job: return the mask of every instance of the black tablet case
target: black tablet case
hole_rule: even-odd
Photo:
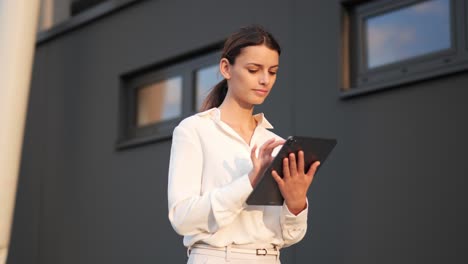
[[[287,140],[271,163],[254,189],[248,198],[246,202],[249,205],[283,205],[284,200],[276,182],[270,173],[275,169],[282,178],[282,160],[292,152],[296,153],[296,157],[299,150],[304,150],[305,169],[306,173],[312,163],[318,160],[321,163],[317,170],[316,175],[319,170],[324,164],[328,156],[337,143],[335,139],[316,138],[296,136],[290,136]]]

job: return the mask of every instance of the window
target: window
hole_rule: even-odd
[[[438,0],[434,1],[427,1],[415,4],[382,14],[369,17],[364,19],[365,53],[367,68],[373,68],[429,54],[440,51],[445,51],[452,48],[451,35],[450,10],[449,0]]]
[[[82,12],[99,4],[109,0],[72,0],[71,9],[71,14],[74,15],[75,15]]]
[[[215,64],[210,66],[198,69],[196,72],[195,80],[196,80],[195,90],[196,98],[196,109],[200,109],[205,98],[212,88],[223,79],[219,71],[219,64]]]
[[[390,1],[380,0],[378,1],[367,1],[356,4],[352,2],[345,2],[343,16],[343,43],[342,56],[343,60],[341,96],[346,97],[371,91],[392,87],[403,84],[468,69],[468,55],[465,49],[459,48],[467,45],[464,32],[467,28],[466,23],[460,23],[460,18],[466,17],[463,10],[464,0],[406,0]],[[463,45],[459,45],[463,41]]]
[[[122,75],[121,80],[120,133],[116,148],[122,149],[158,141],[170,138],[174,127],[185,117],[193,114],[199,110],[204,99],[213,86],[222,80],[218,71],[219,51],[220,45],[218,44],[212,47],[140,70]]]
[[[42,31],[47,30],[58,24],[67,20],[70,16],[70,10],[71,0],[40,0],[40,6],[38,28],[38,32]]]
[[[101,3],[108,1],[109,0],[40,0],[39,20],[37,32],[44,31],[50,29],[55,26],[66,21],[71,17],[76,15]]]
[[[49,40],[57,36],[82,26],[94,20],[141,1],[142,0],[40,0],[39,13],[39,18],[38,22],[36,43],[39,44]]]
[[[464,5],[465,3],[465,12],[463,16],[462,17],[464,18],[465,34],[465,42],[466,46],[465,46],[468,51],[468,4],[465,0]]]
[[[158,122],[180,117],[182,112],[182,99],[181,95],[182,91],[182,79],[179,75],[172,78],[153,83],[139,88],[136,92],[136,127],[143,127]]]

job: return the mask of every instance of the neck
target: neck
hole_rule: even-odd
[[[224,100],[222,104],[218,107],[222,113],[221,118],[222,121],[227,123],[238,128],[244,129],[248,129],[256,126],[256,123],[253,117],[253,113],[254,105],[242,105],[238,103],[234,100],[230,100],[226,98],[228,100]]]

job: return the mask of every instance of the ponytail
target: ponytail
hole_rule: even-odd
[[[202,105],[200,111],[202,112],[210,109],[214,107],[219,107],[225,98],[227,93],[228,88],[226,79],[224,79],[221,81],[216,85],[214,87],[207,96]]]

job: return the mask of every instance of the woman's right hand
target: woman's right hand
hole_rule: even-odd
[[[254,146],[251,151],[251,158],[253,166],[252,170],[249,174],[249,177],[252,187],[255,187],[259,179],[263,174],[272,161],[273,160],[272,153],[275,148],[285,143],[285,140],[276,140],[273,138],[266,141],[260,148],[258,158],[256,154],[257,145]]]

